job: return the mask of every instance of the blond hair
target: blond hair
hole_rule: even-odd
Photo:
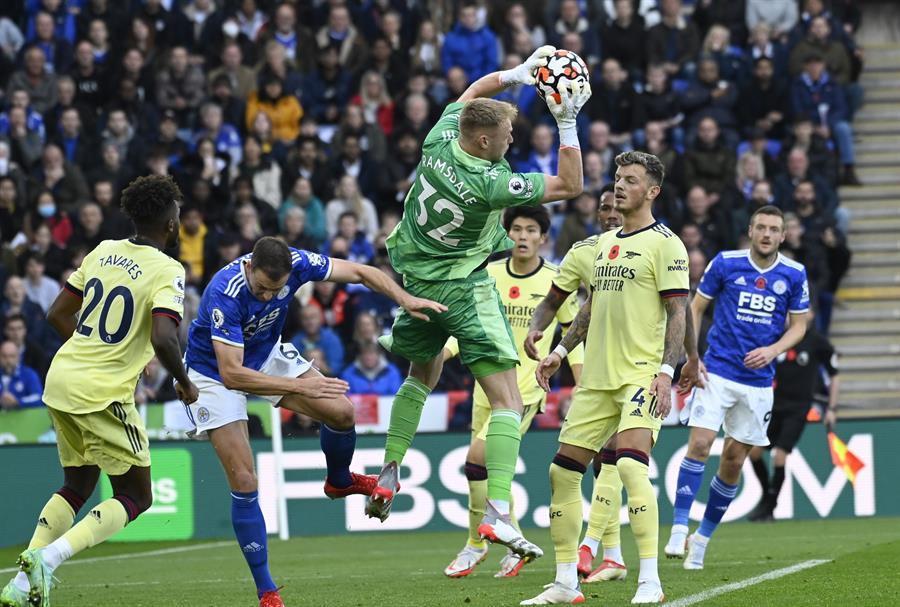
[[[519,109],[511,104],[487,98],[477,98],[466,103],[460,113],[459,126],[461,134],[465,137],[474,134],[477,130],[497,128],[505,119],[513,121],[517,115]]]

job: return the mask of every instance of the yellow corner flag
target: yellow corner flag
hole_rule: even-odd
[[[856,456],[848,450],[847,445],[833,432],[829,432],[827,436],[832,459],[834,465],[843,469],[850,482],[854,484],[858,471],[864,467],[864,463]]]

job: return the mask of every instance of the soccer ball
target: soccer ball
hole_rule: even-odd
[[[589,78],[588,68],[583,60],[574,52],[562,49],[557,51],[546,59],[546,65],[537,68],[535,75],[537,92],[543,100],[550,95],[556,103],[561,103],[558,86],[565,79],[581,83],[587,83]]]

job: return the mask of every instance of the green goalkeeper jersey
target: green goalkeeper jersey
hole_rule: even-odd
[[[449,104],[424,141],[422,157],[417,169],[415,182],[406,196],[402,220],[387,239],[387,247],[393,267],[402,275],[426,281],[439,281],[466,278],[493,253],[509,249],[513,244],[501,224],[502,210],[511,206],[540,204],[545,188],[544,174],[538,173],[514,173],[505,159],[495,163],[467,154],[459,145],[459,116],[464,103]]]

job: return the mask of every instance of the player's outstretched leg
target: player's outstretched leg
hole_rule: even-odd
[[[615,449],[610,447],[616,445],[612,438],[594,460],[596,468],[598,462],[601,466],[595,481],[587,530],[579,550],[579,575],[584,576],[586,584],[600,581],[625,580],[627,571],[621,551],[619,514],[622,502],[622,483],[616,464]],[[603,549],[602,563],[596,568],[592,567],[592,559],[598,555],[600,545]]]
[[[50,544],[42,548],[30,548],[21,553],[17,561],[21,571],[27,575],[30,585],[30,604],[47,607],[51,605],[50,592],[53,581],[53,572],[65,561],[86,549],[105,541],[120,531],[149,507],[152,502],[150,468],[133,466],[124,475],[109,476],[114,493],[113,497],[102,502],[90,510],[89,514]]]
[[[395,494],[399,489],[399,468],[417,430],[424,404],[439,376],[443,360],[439,357],[425,364],[412,363],[410,374],[401,386],[393,402],[385,446],[384,466],[378,477],[376,485],[366,503],[365,512],[369,517],[378,518],[383,522],[389,516]]]
[[[673,521],[670,537],[664,549],[667,558],[683,558],[686,550],[690,512],[694,500],[702,482],[709,451],[715,438],[716,432],[705,428],[693,427],[690,434],[688,452],[682,462],[679,470],[674,508]]]
[[[65,468],[66,484],[51,496],[38,516],[38,522],[27,549],[43,548],[57,539],[72,527],[75,517],[85,501],[71,486],[78,486],[82,494],[90,495],[93,491],[100,470],[93,466],[76,468]],[[0,607],[29,607],[29,594],[31,588],[28,577],[24,572],[20,571],[0,592]]]
[[[704,566],[705,552],[709,541],[736,494],[742,465],[752,446],[738,442],[731,438],[727,438],[722,453],[718,472],[711,482],[708,502],[704,515],[697,532],[688,539],[688,554],[683,567],[688,570],[701,570]]]

